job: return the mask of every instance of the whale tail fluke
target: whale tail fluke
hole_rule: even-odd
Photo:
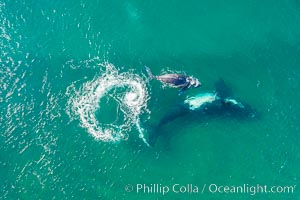
[[[189,112],[189,110],[183,105],[181,104],[177,105],[175,106],[175,107],[159,120],[158,124],[149,126],[149,130],[148,128],[149,131],[150,129],[148,143],[149,141],[150,146],[154,146],[157,140],[157,138],[163,134],[166,134],[162,131],[163,127],[176,119],[186,116]]]
[[[154,126],[149,129],[151,130],[149,135],[148,142],[150,146],[154,147],[156,142],[159,135],[159,131],[158,127],[154,127]]]
[[[145,66],[145,69],[150,79],[154,79],[155,77],[149,67]]]
[[[148,131],[146,132],[148,136],[147,143],[148,146],[153,147],[155,146],[156,141],[159,134],[159,127],[152,124],[146,123],[142,125],[144,126],[143,127]]]

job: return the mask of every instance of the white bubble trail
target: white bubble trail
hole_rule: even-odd
[[[94,138],[107,142],[113,142],[127,139],[131,130],[135,126],[139,133],[139,137],[148,145],[148,143],[144,136],[144,130],[141,126],[140,121],[140,115],[148,111],[147,108],[147,101],[149,98],[147,88],[144,80],[136,74],[128,72],[119,73],[117,69],[111,64],[105,64],[106,71],[99,77],[97,77],[92,80],[85,83],[77,90],[72,85],[68,89],[68,94],[70,90],[72,90],[68,104],[73,114],[79,118],[81,126],[87,130]],[[105,124],[98,121],[96,115],[96,111],[101,114],[100,100],[104,97],[112,97],[118,103],[118,112],[121,111],[124,116],[124,120],[122,124],[111,123]]]

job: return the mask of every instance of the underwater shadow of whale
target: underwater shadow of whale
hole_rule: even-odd
[[[148,141],[151,146],[154,146],[156,142],[158,137],[165,133],[161,131],[164,127],[166,125],[178,119],[184,119],[188,118],[190,121],[207,120],[218,117],[227,118],[232,118],[240,120],[258,119],[260,116],[260,114],[248,104],[240,102],[232,98],[233,94],[232,90],[225,83],[223,79],[219,79],[215,84],[215,93],[206,93],[200,94],[185,100],[185,103],[178,105],[173,108],[164,116],[160,120],[156,126],[152,127],[150,132]],[[196,104],[198,105],[191,104],[191,102]]]

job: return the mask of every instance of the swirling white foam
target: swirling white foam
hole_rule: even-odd
[[[107,142],[113,142],[127,139],[131,130],[135,126],[140,134],[140,138],[148,145],[143,133],[143,129],[140,123],[140,115],[143,113],[148,112],[147,107],[148,93],[145,81],[139,75],[128,72],[119,73],[119,71],[111,64],[105,64],[104,66],[106,70],[103,74],[85,83],[77,91],[72,85],[67,89],[69,90],[73,88],[74,92],[68,103],[74,113],[79,117],[80,125],[88,131],[94,138]],[[117,110],[122,112],[124,116],[123,124],[114,124],[116,123],[105,124],[98,121],[96,117],[96,112],[101,111],[100,102],[102,98],[107,96],[111,97],[117,102],[118,106]],[[121,88],[123,90],[117,90]]]

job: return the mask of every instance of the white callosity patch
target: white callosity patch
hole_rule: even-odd
[[[215,101],[220,99],[220,97],[215,93],[202,93],[204,94],[199,94],[195,96],[187,98],[184,102],[186,104],[187,104],[190,110],[194,110],[199,109],[203,106],[207,104],[209,104],[215,102]],[[245,108],[243,104],[240,102],[234,99],[230,98],[226,98],[222,100],[224,103],[238,106],[241,108]]]
[[[142,113],[147,112],[147,108],[148,92],[144,80],[138,75],[128,72],[119,73],[117,69],[111,64],[104,64],[103,66],[107,70],[100,76],[95,78],[91,81],[84,83],[77,91],[72,85],[67,89],[70,96],[68,104],[72,112],[70,115],[75,114],[75,116],[79,117],[80,125],[88,131],[94,138],[107,142],[111,142],[123,140],[128,138],[128,134],[134,125],[140,133],[140,137],[146,142],[143,135],[139,117]],[[122,112],[124,116],[124,120],[122,124],[111,123],[105,124],[98,121],[96,117],[96,112],[101,113],[100,103],[101,99],[108,96],[111,97],[117,102],[118,106],[117,105],[118,112]],[[123,89],[121,92],[117,89]],[[69,91],[73,90],[73,92]]]
[[[184,101],[185,104],[187,104],[190,110],[193,110],[201,108],[205,104],[214,102],[214,101],[219,99],[219,97],[214,93],[202,93],[204,94],[199,94],[195,96],[189,98]]]

